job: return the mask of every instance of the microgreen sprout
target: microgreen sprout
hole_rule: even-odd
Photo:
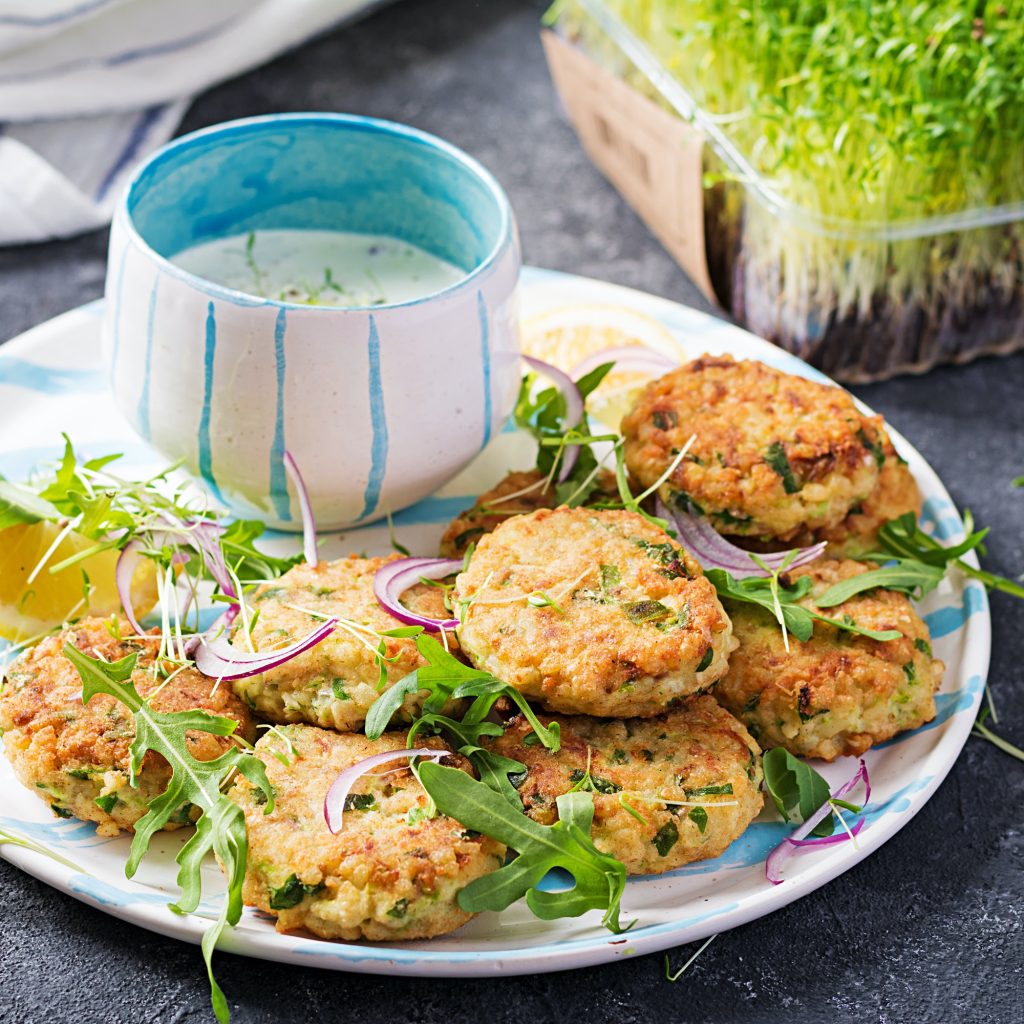
[[[675,982],[690,968],[709,946],[718,936],[714,934],[704,941],[704,942],[697,950],[682,966],[677,972],[671,973],[669,954],[665,954],[664,962],[665,968],[665,979],[670,982]]]

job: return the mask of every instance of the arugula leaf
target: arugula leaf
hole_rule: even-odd
[[[873,630],[860,626],[851,618],[833,619],[806,608],[797,602],[808,595],[813,581],[807,576],[798,577],[790,588],[779,583],[773,589],[772,578],[752,577],[737,579],[723,569],[708,569],[705,573],[723,599],[758,605],[764,608],[778,619],[780,614],[788,632],[801,641],[807,641],[812,635],[815,620],[823,622],[845,632],[866,637],[881,642],[897,639],[903,634],[896,630]],[[821,601],[816,599],[815,604],[821,605]]]
[[[785,821],[805,821],[830,798],[830,789],[826,780],[811,767],[779,746],[767,751],[762,758],[765,786]],[[834,829],[833,818],[830,814],[811,833],[818,837],[831,835]]]
[[[616,934],[623,930],[619,923],[620,903],[626,880],[625,866],[617,860],[596,850],[589,835],[594,811],[592,794],[579,792],[564,794],[556,800],[560,820],[551,826],[540,825],[510,805],[489,787],[459,770],[428,762],[419,766],[420,780],[438,809],[467,827],[495,839],[518,853],[515,860],[492,874],[477,879],[459,893],[459,905],[468,912],[501,911],[525,895],[530,910],[541,920],[578,916],[593,909],[604,910],[603,924]],[[575,885],[567,891],[541,892],[536,887],[544,876],[553,868],[561,868],[573,876]]]
[[[53,521],[60,518],[60,512],[52,503],[42,498],[25,488],[12,483],[0,476],[0,529],[19,524],[29,524],[45,520]]]
[[[883,567],[867,571],[833,584],[814,602],[821,608],[833,607],[843,603],[858,594],[876,588],[884,588],[900,592],[919,600],[926,594],[936,588],[946,574],[944,568],[908,559],[899,559]]]
[[[110,694],[134,714],[135,736],[130,746],[129,783],[134,786],[146,753],[151,750],[167,759],[172,773],[166,789],[151,801],[146,815],[137,823],[124,873],[132,878],[153,837],[185,803],[201,809],[195,832],[177,854],[179,898],[170,909],[183,914],[195,912],[201,897],[201,864],[211,849],[219,858],[227,878],[227,896],[217,922],[204,932],[201,945],[209,976],[212,1003],[217,1020],[224,1024],[230,1019],[226,999],[212,974],[212,955],[225,926],[237,924],[242,910],[242,892],[248,849],[244,812],[222,790],[236,772],[245,776],[266,797],[265,814],[273,811],[274,793],[262,762],[248,750],[235,746],[210,762],[199,761],[188,752],[187,733],[195,729],[223,737],[234,735],[237,721],[200,710],[157,712],[139,693],[132,680],[138,653],[110,663],[89,657],[71,644],[64,644],[64,654],[76,668],[82,680],[82,701],[87,704],[96,694]]]

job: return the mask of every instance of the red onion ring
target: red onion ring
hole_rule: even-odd
[[[355,763],[341,772],[332,783],[327,792],[324,802],[324,817],[330,831],[334,834],[340,833],[343,824],[344,804],[355,781],[371,769],[381,764],[404,758],[422,757],[437,761],[446,756],[450,756],[451,751],[429,748],[416,748],[401,750],[387,751],[372,755]]]
[[[531,356],[523,355],[522,360],[535,371],[549,379],[563,396],[566,406],[566,414],[564,423],[568,430],[580,425],[584,418],[585,407],[583,398],[574,380],[562,370],[548,363]],[[572,472],[578,458],[579,450],[577,444],[563,448],[562,463],[558,476],[558,483],[564,482]]]
[[[865,788],[865,794],[862,806],[866,806],[870,800],[871,792],[870,780],[865,761],[860,758],[858,770],[851,778],[830,793],[830,797],[789,836],[770,852],[766,861],[766,878],[774,885],[781,884],[783,880],[781,870],[786,861],[800,848],[808,846],[832,845],[850,840],[849,833],[812,840],[805,839],[822,820],[832,812],[832,807],[829,801],[843,797],[863,781]],[[863,818],[852,831],[855,836],[863,826]]]
[[[413,558],[398,559],[384,564],[376,573],[374,579],[374,594],[382,608],[394,618],[408,625],[420,626],[430,632],[456,628],[460,624],[458,619],[437,620],[411,612],[401,604],[401,595],[423,577],[436,580],[457,572],[462,568],[463,562],[459,559]]]
[[[653,376],[659,377],[679,366],[679,362],[645,345],[628,345],[611,347],[591,355],[580,361],[570,372],[572,379],[577,381],[600,366],[613,361],[616,369],[640,372],[648,372]]]
[[[313,566],[318,564],[317,540],[314,516],[308,492],[294,458],[289,451],[285,450],[283,457],[284,466],[296,490],[300,506],[303,529],[303,536],[304,556],[307,563]]]
[[[195,651],[194,660],[197,668],[206,676],[230,681],[256,675],[279,666],[318,644],[333,632],[338,618],[329,618],[306,636],[286,647],[272,651],[256,652],[245,652],[231,645],[224,635],[209,642],[202,636]]]
[[[146,547],[139,538],[132,538],[120,552],[115,568],[115,584],[125,617],[137,635],[142,635],[144,630],[137,620],[134,613],[131,586],[134,573],[141,559],[141,552]]]
[[[731,543],[716,531],[706,519],[698,518],[682,512],[673,512],[658,498],[656,511],[658,516],[674,523],[678,532],[680,544],[695,557],[704,569],[717,568],[724,569],[736,578],[753,577],[768,577],[770,573],[755,563],[749,552]],[[814,561],[820,557],[826,548],[826,542],[820,542],[812,546],[756,556],[771,570],[780,570],[784,564],[789,569],[794,569]]]

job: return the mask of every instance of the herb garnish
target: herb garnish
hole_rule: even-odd
[[[957,544],[946,547],[922,531],[917,524],[915,515],[911,512],[884,524],[877,533],[881,551],[861,556],[863,560],[880,563],[880,567],[835,584],[817,600],[818,607],[827,607],[841,603],[858,593],[877,587],[896,590],[918,599],[937,587],[950,567],[954,566],[966,575],[979,581],[987,588],[1024,598],[1024,585],[981,569],[976,569],[963,561],[962,556],[973,549],[984,553],[983,542],[988,533],[988,528],[975,531],[969,512],[964,515],[967,537]]]
[[[466,912],[501,911],[525,895],[529,909],[541,920],[578,916],[595,908],[605,911],[601,922],[615,933],[623,931],[619,921],[620,903],[627,877],[623,863],[598,851],[589,836],[594,814],[593,796],[579,791],[560,795],[556,801],[559,820],[552,826],[542,826],[512,806],[486,784],[473,779],[463,771],[428,762],[419,766],[420,781],[438,809],[463,825],[505,844],[519,855],[512,862],[493,873],[477,879],[459,893],[458,903]],[[561,868],[573,876],[575,886],[565,891],[545,892],[535,888],[552,868]]]
[[[766,789],[786,822],[796,820],[805,821],[826,802],[858,812],[862,809],[843,801],[830,799],[830,787],[823,777],[807,764],[795,757],[783,748],[779,747],[765,752],[762,761]],[[825,817],[812,831],[812,835],[819,837],[830,836],[834,830],[834,813]]]
[[[129,784],[134,786],[147,751],[162,755],[171,766],[171,777],[164,792],[150,802],[146,815],[136,823],[125,873],[132,878],[153,837],[185,805],[190,804],[200,809],[195,832],[177,854],[179,899],[169,906],[182,914],[195,912],[201,897],[201,863],[209,851],[217,853],[227,879],[227,895],[217,921],[204,932],[201,944],[211,987],[211,1000],[218,1022],[226,1024],[229,1016],[227,1002],[212,973],[212,955],[225,925],[235,925],[240,918],[248,845],[243,809],[222,792],[237,772],[245,776],[266,798],[264,814],[273,811],[274,793],[262,761],[247,749],[233,746],[212,761],[199,761],[189,752],[187,732],[194,729],[225,737],[234,735],[238,722],[200,710],[158,712],[140,695],[131,679],[138,653],[110,663],[95,659],[67,643],[63,650],[82,678],[82,701],[87,704],[96,693],[111,695],[134,714],[135,736],[130,747]]]
[[[802,485],[795,479],[789,460],[782,442],[776,441],[769,446],[765,454],[764,460],[774,472],[781,477],[785,493],[790,494],[798,493],[802,489]]]

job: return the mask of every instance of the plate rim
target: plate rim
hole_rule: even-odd
[[[824,856],[778,886],[768,886],[721,910],[645,926],[621,936],[598,932],[589,937],[542,943],[538,946],[489,951],[432,950],[374,943],[339,943],[302,935],[256,934],[226,928],[217,949],[259,959],[361,973],[443,977],[487,977],[573,969],[664,951],[753,921],[782,908],[846,873],[905,827],[930,800],[954,766],[970,734],[975,715],[955,714],[942,744],[942,759],[934,748],[922,764],[935,770],[917,791],[906,811],[880,816],[870,828],[871,844],[841,848],[843,856]],[[719,317],[665,297],[583,275],[524,266],[520,289],[559,284],[598,289],[609,297],[595,304],[631,306],[658,319],[652,305],[678,324],[665,323],[670,331],[707,329],[741,338],[745,347],[755,343],[756,355],[806,377],[836,383],[793,355]],[[174,915],[165,905],[140,902],[111,906],[72,883],[81,873],[38,853],[8,844],[0,846],[0,856],[46,884],[90,906],[155,933],[197,944],[209,924],[207,917]],[[991,614],[986,590],[970,581],[957,592],[960,599],[974,586],[979,599],[977,608],[965,619],[960,665],[977,666],[982,685],[972,694],[968,712],[976,712],[983,698],[991,656]],[[6,354],[19,358],[35,350],[56,332],[78,330],[101,315],[104,299],[97,299],[38,324],[0,346],[0,371]],[[926,476],[927,491],[947,501],[962,529],[962,518],[939,475],[904,436],[887,424],[896,445],[914,456],[916,476]],[[967,561],[977,567],[977,556],[971,551]]]

